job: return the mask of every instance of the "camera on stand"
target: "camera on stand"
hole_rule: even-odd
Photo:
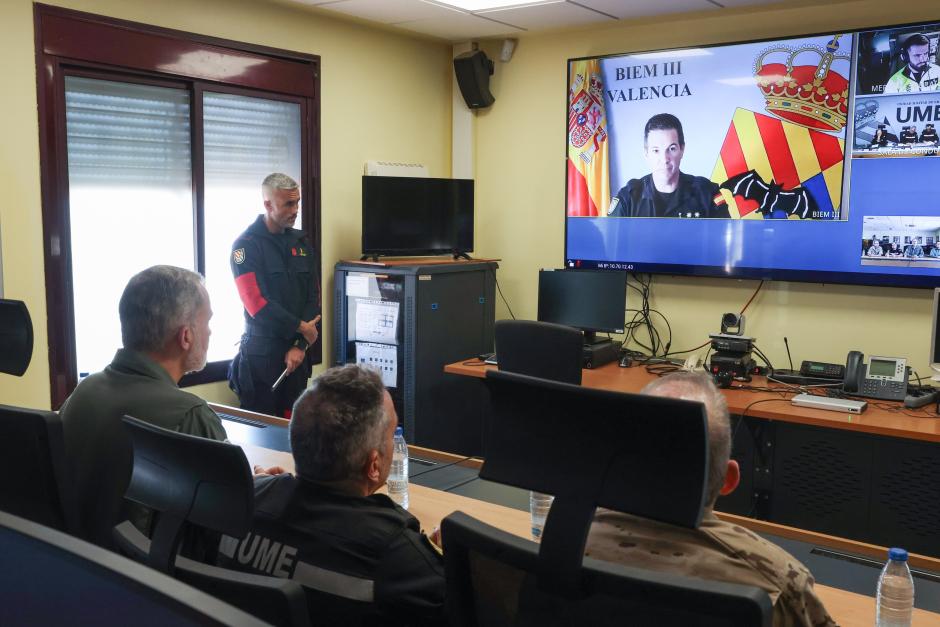
[[[721,325],[721,333],[710,335],[712,355],[709,362],[708,369],[718,386],[724,388],[730,387],[733,380],[749,381],[756,364],[751,354],[754,342],[754,338],[743,336],[745,320],[743,315],[731,313],[726,313],[722,316]]]

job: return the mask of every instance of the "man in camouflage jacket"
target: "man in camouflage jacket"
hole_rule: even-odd
[[[740,471],[737,462],[730,459],[731,437],[727,401],[708,376],[702,374],[680,373],[656,380],[643,389],[643,393],[702,402],[706,405],[709,427],[710,463],[706,512],[698,529],[688,529],[607,510],[598,510],[588,540],[586,556],[636,567],[711,580],[755,586],[767,592],[773,605],[773,623],[775,627],[803,626],[810,627],[826,627],[836,625],[813,590],[814,578],[807,568],[781,548],[738,525],[721,520],[713,512],[713,506],[719,495],[730,494],[738,486]]]

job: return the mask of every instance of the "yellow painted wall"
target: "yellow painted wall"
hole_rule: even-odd
[[[497,102],[476,118],[476,163],[477,255],[502,258],[498,279],[517,317],[535,318],[537,297],[537,272],[540,267],[559,267],[563,264],[566,98],[566,58],[737,41],[940,19],[940,5],[934,0],[913,0],[897,4],[867,0],[815,6],[788,2],[788,7],[745,11],[709,11],[680,19],[668,18],[522,38],[510,63],[498,63],[491,87]],[[859,349],[868,354],[907,357],[921,376],[927,375],[932,301],[932,290],[768,282],[747,312],[747,331],[777,367],[787,367],[782,336],[788,336],[794,360],[811,359],[843,363],[848,349]],[[718,332],[721,313],[740,310],[758,284],[754,281],[656,276],[652,304],[668,317],[673,329],[672,350],[690,349],[706,341],[708,333]],[[483,47],[493,57],[498,58],[498,41]],[[506,308],[499,302],[497,317],[509,317]],[[632,289],[627,303],[637,306]]]
[[[784,8],[712,12],[523,37],[510,64],[498,64],[491,86],[498,102],[477,116],[475,127],[475,163],[477,186],[477,255],[502,258],[500,283],[517,316],[535,317],[537,268],[560,266],[563,254],[565,60],[572,57],[734,41],[940,18],[934,0],[889,4],[869,0],[817,6],[791,2]],[[324,311],[332,310],[331,267],[336,260],[359,253],[359,177],[366,159],[391,159],[428,164],[433,177],[450,174],[450,46],[336,19],[313,12],[255,0],[163,0],[157,4],[140,0],[57,0],[52,4],[182,30],[322,55],[322,132]],[[0,127],[0,184],[5,193],[0,201],[0,218],[5,296],[25,300],[34,315],[37,349],[29,370],[22,380],[0,374],[0,402],[45,407],[49,404],[32,17],[30,0],[4,0],[0,5],[0,70],[6,81]],[[907,356],[922,375],[926,373],[931,304],[929,291],[778,282],[767,284],[749,310],[748,331],[777,365],[784,363],[782,337],[787,334],[796,360],[807,358],[840,361],[851,347],[874,354]],[[692,348],[716,330],[721,312],[739,310],[757,284],[752,281],[656,277],[653,304],[669,317],[674,333],[672,349]],[[198,387],[197,392],[212,400],[233,401],[223,384]],[[492,57],[497,57],[498,41],[483,44]],[[329,326],[324,332],[325,359],[329,359]],[[509,315],[500,302],[497,316]]]
[[[338,260],[360,254],[360,180],[364,161],[372,159],[425,163],[433,176],[450,176],[451,122],[451,47],[446,44],[343,21],[310,10],[255,0],[52,0],[47,3],[138,22],[322,56],[322,150],[323,304],[328,324],[332,305],[332,265]],[[50,405],[39,179],[38,130],[32,4],[29,0],[0,1],[0,74],[5,82],[0,115],[0,219],[5,297],[25,300],[33,316],[36,337],[33,361],[23,379],[0,374],[0,403],[45,407]],[[223,383],[197,387],[196,391],[211,400],[235,401]],[[324,328],[324,358],[329,361],[330,329]]]

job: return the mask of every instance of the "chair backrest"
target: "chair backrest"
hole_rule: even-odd
[[[495,323],[495,345],[499,370],[574,384],[581,384],[584,339],[581,331],[572,327],[553,323],[523,320],[500,320]]]
[[[66,475],[62,423],[58,415],[54,412],[0,405],[0,457],[11,471],[0,474],[0,509],[13,514],[56,529],[71,532],[74,528],[73,512],[64,482]]]
[[[710,582],[625,567],[584,557],[585,545],[597,505],[693,529],[700,524],[705,508],[708,468],[707,419],[704,404],[684,400],[605,391],[499,371],[487,372],[492,409],[488,425],[493,436],[479,477],[555,495],[539,546],[476,522],[459,512],[445,519],[442,528],[448,586],[449,618],[457,625],[524,625],[615,624],[700,625],[728,627],[770,625],[773,610],[766,592],[755,588]]]
[[[301,584],[284,579],[248,574],[203,564],[177,555],[184,531],[205,529],[239,538],[244,537],[250,529],[254,512],[254,487],[249,465],[242,449],[235,445],[170,431],[125,415],[123,420],[133,443],[134,460],[127,498],[157,511],[157,521],[150,541],[127,520],[114,528],[114,540],[119,550],[131,558],[145,563],[274,624],[301,627],[309,625],[307,600]]]
[[[447,614],[450,625],[457,627],[483,626],[498,627],[590,625],[594,626],[653,625],[660,627],[771,627],[772,607],[767,594],[758,588],[648,571],[586,558],[581,568],[584,584],[583,593],[576,598],[557,596],[538,586],[540,557],[538,545],[478,521],[461,512],[455,512],[442,521],[447,585]]]
[[[0,625],[48,625],[70,623],[86,625],[133,625],[141,627],[184,626],[214,626],[235,625],[247,627],[264,627],[265,623],[230,605],[103,548],[24,519],[0,512],[0,553],[5,564],[0,570],[0,588],[6,602],[0,603]]]
[[[708,469],[707,422],[704,405],[698,402],[601,390],[498,371],[488,371],[486,380],[490,393],[492,410],[487,425],[490,436],[479,477],[555,496],[542,536],[543,585],[575,591],[580,587],[580,567],[589,529],[597,506],[696,529],[704,512]]]
[[[235,445],[167,430],[126,415],[123,419],[133,445],[133,469],[125,498],[157,511],[157,522],[153,531],[151,548],[147,564],[163,572],[171,572],[186,524],[236,537],[243,537],[250,530],[254,509],[254,492],[251,472],[243,450]]]
[[[308,627],[310,623],[307,599],[303,587],[298,583],[289,579],[259,575],[231,570],[198,562],[178,555],[175,562],[175,578],[245,611],[271,624],[289,627]],[[147,562],[152,543],[128,520],[116,527],[114,531],[115,542],[120,552],[138,562]]]
[[[24,374],[31,360],[33,348],[33,332],[31,320],[27,307],[22,301],[4,299],[0,299],[0,373],[5,373],[20,376]]]

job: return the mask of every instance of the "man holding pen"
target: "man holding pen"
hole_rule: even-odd
[[[265,212],[234,242],[230,261],[238,292],[244,307],[245,332],[229,373],[230,386],[238,394],[242,408],[281,417],[290,417],[291,407],[306,385],[310,372],[305,350],[319,338],[317,326],[321,320],[317,268],[312,248],[305,232],[293,228],[300,208],[300,189],[295,180],[285,174],[275,173],[266,177],[261,185]],[[287,375],[272,389],[285,371]]]

